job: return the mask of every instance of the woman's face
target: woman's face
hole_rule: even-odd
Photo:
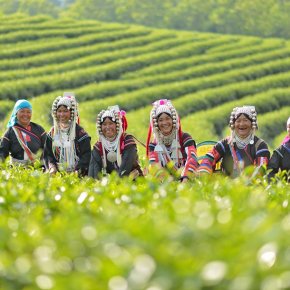
[[[20,109],[17,113],[16,116],[18,121],[17,121],[21,126],[26,127],[30,124],[30,120],[31,120],[32,113],[31,109],[27,108],[22,108],[24,109]]]
[[[171,117],[167,114],[166,113],[162,113],[158,118],[157,122],[159,130],[160,130],[163,135],[168,135],[172,132],[173,126],[173,121]]]
[[[59,106],[56,112],[56,116],[58,121],[63,124],[67,124],[69,122],[71,114],[70,109],[69,110],[66,106],[60,105],[62,106]]]
[[[237,135],[242,138],[245,138],[249,136],[252,130],[252,122],[243,114],[241,114],[236,120],[234,124],[234,129]]]
[[[114,122],[109,118],[105,118],[105,119],[101,125],[101,130],[105,138],[112,138],[116,136],[117,132],[117,130],[116,123]]]

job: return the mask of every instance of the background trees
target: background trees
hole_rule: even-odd
[[[188,30],[202,31],[233,34],[243,34],[267,37],[279,37],[290,38],[290,0],[185,0],[148,0],[144,1],[138,0],[14,0],[8,1],[4,0],[0,0],[0,11],[5,14],[9,14],[17,12],[23,12],[30,15],[41,14],[48,14],[54,17],[60,17],[67,16],[79,19],[94,19],[102,21],[128,23],[133,23],[155,27]]]

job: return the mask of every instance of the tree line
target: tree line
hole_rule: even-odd
[[[137,24],[161,28],[180,29],[184,30],[210,32],[228,34],[240,34],[267,37],[275,37],[290,38],[290,0],[284,0],[185,0],[147,0],[145,1],[137,0],[33,0],[0,0],[0,5],[2,13],[7,14],[18,12],[23,12],[30,15],[43,14],[48,14],[54,17],[72,17],[78,19],[93,19],[103,21]]]

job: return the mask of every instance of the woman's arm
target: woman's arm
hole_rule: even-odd
[[[188,133],[183,133],[183,141],[181,145],[184,146],[184,151],[186,155],[186,159],[185,161],[184,168],[181,174],[181,180],[188,179],[189,177],[197,172],[199,165],[197,157],[196,147],[195,142],[192,138]]]
[[[53,173],[57,171],[57,161],[53,153],[52,146],[52,138],[50,134],[47,134],[46,140],[45,141],[43,153],[43,157],[46,169]]]
[[[273,178],[278,171],[281,165],[281,158],[283,158],[283,157],[277,148],[276,150],[274,150],[273,154],[270,159],[267,168],[268,170],[272,170],[268,173],[268,178],[270,181],[272,177]]]
[[[255,161],[255,165],[259,167],[263,165],[267,166],[268,163],[270,158],[270,152],[266,143],[266,142],[261,139],[259,139],[263,141],[260,141],[258,146],[256,149]]]
[[[125,138],[124,144],[124,148],[122,154],[122,160],[121,165],[118,172],[120,177],[124,176],[128,176],[133,169],[133,167],[137,159],[137,147],[135,141],[131,135],[127,135]]]
[[[224,156],[226,149],[226,144],[227,140],[225,139],[224,139],[215,144],[214,147],[204,156],[206,157],[201,160],[200,165],[198,171],[200,173],[205,173],[212,174],[214,170],[215,166]]]
[[[0,157],[2,160],[3,162],[9,155],[9,153],[11,149],[10,129],[8,129],[5,133],[1,140],[0,151]]]
[[[91,139],[87,134],[85,137],[81,139],[82,140],[78,142],[79,152],[79,161],[76,167],[76,170],[79,170],[82,176],[83,175],[87,175],[88,173],[89,166],[91,157],[91,145],[90,141]]]
[[[98,145],[95,145],[91,153],[91,155],[88,172],[88,176],[92,177],[93,178],[99,178],[102,170],[103,165],[102,164],[102,158],[99,151],[96,146]]]

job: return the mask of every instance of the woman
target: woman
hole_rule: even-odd
[[[286,129],[288,133],[285,137],[282,143],[283,144],[287,143],[290,139],[290,116],[287,121],[286,128]]]
[[[120,111],[118,106],[107,107],[107,110],[103,110],[98,114],[96,126],[99,137],[99,139],[93,147],[89,169],[89,177],[98,178],[102,175],[116,171],[120,177],[131,175],[133,179],[138,176],[142,176],[143,174],[138,161],[137,147],[134,139],[132,135],[126,133],[127,126],[127,122],[124,111]]]
[[[44,156],[46,163],[46,167],[50,174],[54,174],[58,171],[77,172],[82,176],[87,174],[90,160],[90,154],[91,148],[90,141],[90,137],[87,133],[78,123],[78,110],[76,101],[74,95],[66,92],[63,97],[57,97],[53,103],[52,110],[53,126],[47,136],[44,151]]]
[[[287,127],[288,135],[285,137],[281,146],[274,150],[273,154],[270,159],[268,166],[268,168],[270,171],[268,174],[269,181],[270,180],[274,177],[276,173],[283,170],[290,171],[290,117],[287,122]],[[290,181],[290,177],[289,171],[288,173],[288,182]]]
[[[194,176],[199,165],[198,164],[196,152],[196,143],[188,133],[182,132],[179,117],[176,110],[170,101],[166,99],[161,99],[153,103],[153,107],[150,116],[150,124],[146,147],[147,158],[149,158],[150,165],[159,164],[159,166],[169,168],[167,169],[173,168],[174,171],[181,170],[180,180],[184,182],[188,180],[192,176]],[[151,136],[153,132],[153,139],[151,142]]]
[[[253,165],[259,168],[263,165],[267,165],[270,155],[267,144],[261,139],[255,136],[255,132],[258,127],[257,124],[257,114],[254,106],[243,106],[234,108],[231,114],[230,120],[231,136],[219,141],[201,162],[199,172],[203,172],[212,173],[216,163],[222,159],[222,163],[221,166],[226,175],[234,177],[238,176],[248,165]]]
[[[45,130],[39,125],[35,123],[31,122],[32,112],[32,107],[30,103],[26,100],[22,99],[17,101],[14,107],[9,121],[7,126],[8,128],[3,137],[1,143],[0,152],[2,160],[6,159],[10,155],[11,159],[11,163],[15,164],[23,164],[25,165],[32,164],[36,161],[39,150],[43,149],[46,137]]]

